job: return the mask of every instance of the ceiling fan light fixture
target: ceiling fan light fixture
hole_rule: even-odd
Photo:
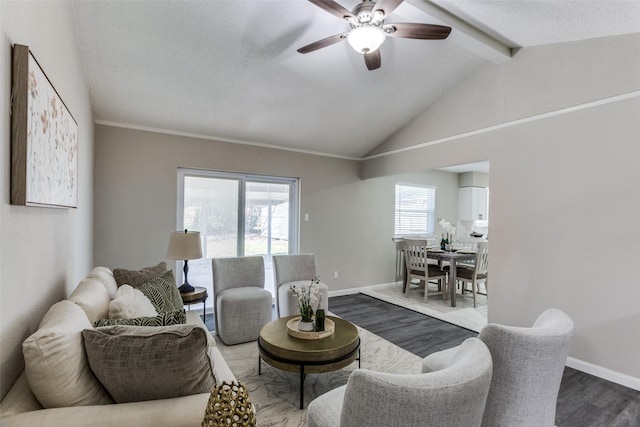
[[[347,36],[347,41],[356,52],[364,54],[373,52],[379,48],[386,39],[386,35],[380,28],[366,24],[359,27],[352,29]]]

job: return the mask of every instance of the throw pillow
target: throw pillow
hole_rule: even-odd
[[[167,271],[166,262],[161,262],[154,266],[149,266],[137,271],[117,268],[112,271],[118,287],[127,284],[135,288],[141,284],[146,282],[156,277],[162,276]]]
[[[97,279],[104,285],[108,292],[111,299],[115,298],[116,292],[118,287],[112,271],[107,267],[94,267],[86,277]]]
[[[140,317],[154,317],[158,315],[157,311],[149,299],[139,290],[135,289],[128,285],[124,285],[117,289],[116,297],[109,303],[109,313],[108,317],[111,319],[128,319]]]
[[[202,427],[226,426],[249,427],[255,427],[257,424],[254,409],[249,397],[246,387],[242,382],[234,382],[228,383],[223,381],[220,385],[216,385],[212,391],[206,409]]]
[[[186,314],[184,309],[174,311],[161,313],[153,317],[140,317],[128,319],[101,319],[94,322],[94,326],[98,327],[118,325],[139,326],[164,326],[182,324],[186,324]]]
[[[64,300],[53,305],[45,315],[38,330],[24,341],[23,348],[26,375],[32,392],[44,408],[48,408],[107,404],[113,401],[91,371],[85,353],[81,330],[92,327],[82,308],[70,301]]]
[[[99,319],[107,317],[110,298],[107,290],[99,280],[94,278],[83,278],[67,300],[74,302],[83,309],[91,323]]]
[[[138,286],[138,288],[151,302],[154,306],[158,313],[185,309],[180,293],[175,284],[175,280],[172,269],[160,276],[150,280]]]
[[[207,331],[197,325],[174,325],[161,328],[138,326],[115,326],[82,330],[85,349],[91,370],[116,402],[120,403],[170,398],[200,393],[209,392],[216,382],[213,369],[213,360],[209,353],[210,348],[207,343]]]

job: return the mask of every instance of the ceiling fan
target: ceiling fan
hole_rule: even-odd
[[[348,22],[351,26],[351,30],[322,39],[296,50],[304,54],[332,45],[345,39],[356,51],[363,54],[366,66],[370,70],[378,69],[381,64],[381,58],[379,48],[388,36],[401,38],[439,40],[447,38],[451,31],[450,27],[438,25],[415,23],[402,23],[384,24],[385,19],[401,4],[403,0],[380,0],[376,1],[364,0],[350,11],[332,0],[308,0],[327,12]]]

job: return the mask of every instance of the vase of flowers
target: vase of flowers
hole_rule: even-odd
[[[448,221],[444,219],[440,219],[439,222],[440,227],[446,232],[446,239],[443,234],[443,238],[441,244],[441,249],[449,251],[452,249],[452,245],[455,238],[456,227],[454,226]]]
[[[319,303],[319,277],[314,277],[308,287],[298,287],[294,285],[290,285],[290,289],[297,298],[297,303],[301,318],[298,324],[298,329],[301,331],[314,331],[313,315]]]

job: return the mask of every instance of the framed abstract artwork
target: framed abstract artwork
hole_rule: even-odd
[[[72,208],[77,207],[78,165],[78,128],[77,123],[27,46],[15,44],[13,48],[11,126],[11,204],[19,205]]]

